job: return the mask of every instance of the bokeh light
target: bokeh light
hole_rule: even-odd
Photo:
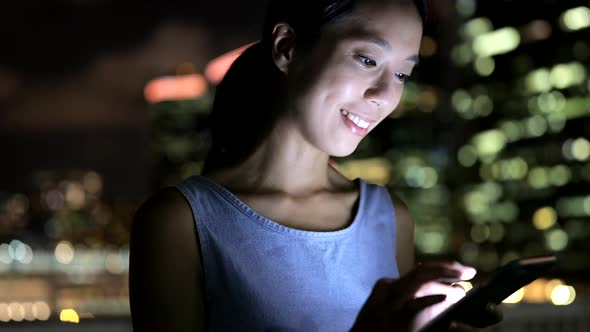
[[[57,245],[55,249],[55,257],[57,261],[63,264],[70,264],[74,258],[74,249],[72,245],[68,242],[66,241],[62,241],[57,244]]]
[[[568,305],[574,302],[576,295],[575,289],[571,286],[565,285],[558,285],[551,291],[551,300],[554,305]]]
[[[73,309],[62,309],[59,316],[62,322],[79,323],[80,321],[78,313]]]
[[[535,227],[540,230],[545,230],[550,228],[556,224],[557,220],[557,214],[555,210],[551,207],[543,207],[534,212],[533,218],[533,223]]]

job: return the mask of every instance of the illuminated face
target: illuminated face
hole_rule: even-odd
[[[307,141],[333,156],[344,156],[353,152],[363,138],[394,110],[400,101],[405,81],[409,76],[416,63],[422,34],[422,23],[415,7],[411,2],[384,0],[359,1],[352,13],[342,20],[325,26],[316,45],[309,51],[296,51],[287,79],[289,86],[289,107],[294,115],[296,124]]]

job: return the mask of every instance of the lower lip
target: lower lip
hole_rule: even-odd
[[[368,133],[368,129],[362,128],[358,126],[352,121],[345,116],[341,114],[342,120],[343,118],[344,123],[352,132],[354,134],[358,136],[363,137],[367,135]]]

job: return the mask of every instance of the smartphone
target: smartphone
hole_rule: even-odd
[[[522,287],[530,283],[544,274],[557,264],[557,257],[552,255],[516,259],[506,264],[499,268],[483,281],[479,283],[472,289],[459,301],[437,316],[421,329],[418,332],[427,332],[444,331],[452,321],[456,320],[468,322],[470,317],[484,310],[488,303],[499,304],[505,299]]]

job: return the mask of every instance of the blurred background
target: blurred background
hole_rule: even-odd
[[[136,207],[154,191],[200,172],[209,143],[206,120],[216,85],[244,46],[257,40],[266,1],[205,1],[24,0],[1,2],[0,16],[0,326],[7,331],[131,331],[128,297],[128,248],[130,224]],[[365,139],[353,156],[335,160],[346,176],[385,185],[408,203],[416,223],[416,249],[418,257],[452,257],[477,267],[482,275],[517,257],[555,253],[561,264],[548,275],[513,294],[504,306],[506,320],[491,331],[589,331],[590,272],[590,1],[563,0],[513,1],[431,0],[431,15],[420,50],[421,61],[396,112]]]

